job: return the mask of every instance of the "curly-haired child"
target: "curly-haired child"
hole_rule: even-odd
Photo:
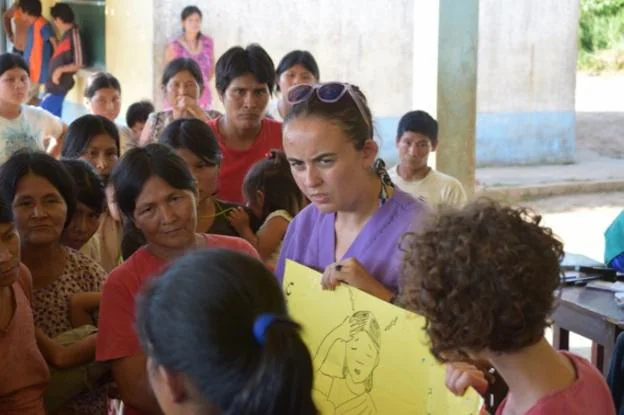
[[[525,209],[517,209],[486,200],[477,200],[462,210],[447,210],[442,212],[420,233],[407,236],[403,243],[406,254],[403,272],[403,304],[424,316],[433,354],[441,361],[470,361],[485,360],[493,366],[509,387],[509,392],[495,414],[511,414],[546,415],[615,414],[613,401],[603,377],[587,360],[570,353],[555,350],[543,336],[554,306],[560,283],[560,263],[563,253],[563,244],[553,235],[552,230],[540,225],[541,217]],[[461,394],[483,374],[468,365],[448,365],[447,385],[455,394]]]

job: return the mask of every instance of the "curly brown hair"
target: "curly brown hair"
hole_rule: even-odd
[[[541,217],[528,209],[508,207],[487,199],[480,199],[459,210],[446,209],[439,212],[421,232],[406,234],[401,245],[405,255],[401,277],[403,290],[401,301],[404,306],[424,316],[426,320],[425,328],[430,337],[432,353],[441,361],[481,352],[486,349],[495,352],[513,352],[533,344],[541,339],[549,316],[553,308],[561,277],[560,262],[563,255],[563,245],[553,234],[552,229],[540,226]]]

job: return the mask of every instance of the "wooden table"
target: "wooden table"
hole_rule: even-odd
[[[554,336],[553,346],[558,349],[569,350],[569,331],[573,332],[593,341],[592,354],[592,361],[605,375],[608,370],[617,335],[624,330],[624,311],[615,304],[613,293],[604,291],[579,287],[564,287],[557,307],[552,315]]]

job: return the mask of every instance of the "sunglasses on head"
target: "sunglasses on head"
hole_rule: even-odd
[[[286,97],[289,104],[294,105],[307,101],[315,91],[317,97],[321,102],[328,103],[337,103],[344,95],[348,93],[354,103],[365,121],[369,128],[371,128],[367,115],[360,97],[351,85],[347,83],[331,82],[327,83],[320,83],[315,85],[301,84],[291,87],[288,92]]]

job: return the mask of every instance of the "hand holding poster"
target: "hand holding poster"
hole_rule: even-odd
[[[320,273],[289,260],[286,265],[284,288],[291,317],[303,326],[303,336],[313,358],[315,374],[314,398],[322,414],[376,414],[469,415],[478,414],[481,406],[481,399],[473,390],[469,390],[463,398],[456,397],[445,388],[445,368],[434,359],[428,349],[427,336],[423,329],[425,322],[424,318],[378,299],[345,284],[341,285],[334,292],[321,290]]]

